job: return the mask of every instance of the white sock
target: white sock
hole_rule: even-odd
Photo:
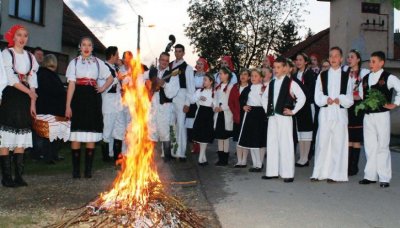
[[[297,163],[304,165],[308,160],[308,154],[310,149],[311,143],[311,141],[299,141],[298,146],[299,144],[299,151],[300,157]]]
[[[206,155],[206,153],[207,143],[199,143],[200,147],[199,162],[202,163],[207,162]]]
[[[109,146],[109,156],[112,157],[113,157],[114,154],[113,149],[114,141],[112,138],[108,144]]]
[[[224,140],[223,141],[223,150],[225,153],[229,153],[229,138]]]
[[[238,146],[236,147],[237,151],[237,164],[235,165],[240,165],[242,164],[243,150],[245,150],[241,147]]]
[[[262,148],[260,148],[260,153],[261,165],[264,164],[265,156],[266,152],[266,148],[264,147]]]
[[[248,149],[243,149],[245,148],[242,149],[243,155],[241,161],[242,161],[241,165],[247,165],[247,159],[249,151]]]
[[[254,149],[250,149],[252,156],[254,153],[254,159],[253,166],[257,168],[261,168],[262,166],[261,160],[260,157],[260,149],[258,148]]]
[[[160,145],[161,149],[161,157],[164,158],[164,149],[163,142],[161,142],[161,147]],[[158,145],[157,143],[156,145]]]
[[[218,151],[224,151],[224,140],[219,139],[218,142]]]

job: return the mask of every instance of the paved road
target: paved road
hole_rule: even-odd
[[[249,173],[247,169],[235,169],[231,167],[223,168],[212,165],[205,167],[199,167],[199,176],[207,198],[213,205],[220,221],[222,226],[232,228],[241,227],[245,228],[270,227],[400,227],[400,153],[392,153],[393,177],[390,189],[382,189],[377,185],[362,186],[357,183],[362,177],[362,171],[357,177],[351,177],[348,183],[330,184],[324,182],[312,183],[308,180],[312,171],[312,166],[305,168],[296,168],[295,183],[284,183],[280,180],[262,180],[260,173]],[[215,146],[210,146],[207,156],[211,162],[216,159]],[[364,156],[359,167],[364,167]],[[231,164],[234,165],[234,158],[231,158]]]

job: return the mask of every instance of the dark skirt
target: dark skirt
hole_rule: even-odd
[[[353,105],[348,109],[348,115],[349,123],[348,121],[349,138],[349,142],[363,142],[363,126],[364,112],[360,111],[357,116],[356,114],[355,116],[355,107],[362,101],[355,101]]]
[[[263,107],[251,107],[251,111],[246,113],[243,122],[239,139],[238,145],[243,147],[250,148],[259,148],[266,147],[267,130],[266,126],[265,117],[265,112]]]
[[[219,112],[217,118],[216,126],[215,131],[215,138],[218,139],[224,140],[232,137],[233,132],[231,131],[227,131],[225,128],[225,123],[224,112]]]
[[[190,104],[188,113],[186,113],[186,118],[195,118],[196,113],[197,109],[197,105],[195,104]]]
[[[194,123],[193,128],[193,141],[201,143],[212,143],[214,139],[214,131],[213,126],[214,124],[213,119],[214,113],[212,108],[210,107],[204,106],[200,106],[197,113]]]
[[[0,106],[0,130],[10,132],[16,134],[23,134],[30,133],[32,124],[32,118],[30,114],[30,103],[31,101],[29,95],[11,86],[7,86],[3,92],[2,98],[2,102]]]
[[[360,127],[356,128],[348,128],[349,138],[349,142],[353,142],[358,143],[356,142],[360,143],[363,142],[363,127]]]
[[[312,117],[311,104],[307,103],[296,113],[295,117],[297,122],[297,131],[300,132],[308,132],[313,131],[313,122]]]
[[[102,102],[101,95],[96,91],[94,87],[90,86],[83,86],[77,85],[71,102],[72,115],[71,122],[71,132],[83,132],[102,133],[103,129]]]
[[[233,141],[236,142],[238,141],[240,133],[241,128],[241,124],[235,123],[233,123]]]

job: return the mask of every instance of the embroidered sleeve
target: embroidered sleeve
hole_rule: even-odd
[[[14,73],[12,60],[12,56],[11,55],[7,49],[5,49],[4,51],[3,49],[2,56],[3,58],[4,68],[9,86],[14,86],[14,84],[19,83],[19,81],[17,77]]]
[[[67,80],[68,82],[71,81],[75,82],[76,80],[76,61],[74,58],[69,64],[67,68],[66,73]]]

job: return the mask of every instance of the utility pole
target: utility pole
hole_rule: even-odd
[[[137,54],[139,54],[140,48],[140,34],[141,26],[141,22],[143,22],[143,17],[139,15],[138,16],[138,26],[137,30],[138,28],[137,37]]]

